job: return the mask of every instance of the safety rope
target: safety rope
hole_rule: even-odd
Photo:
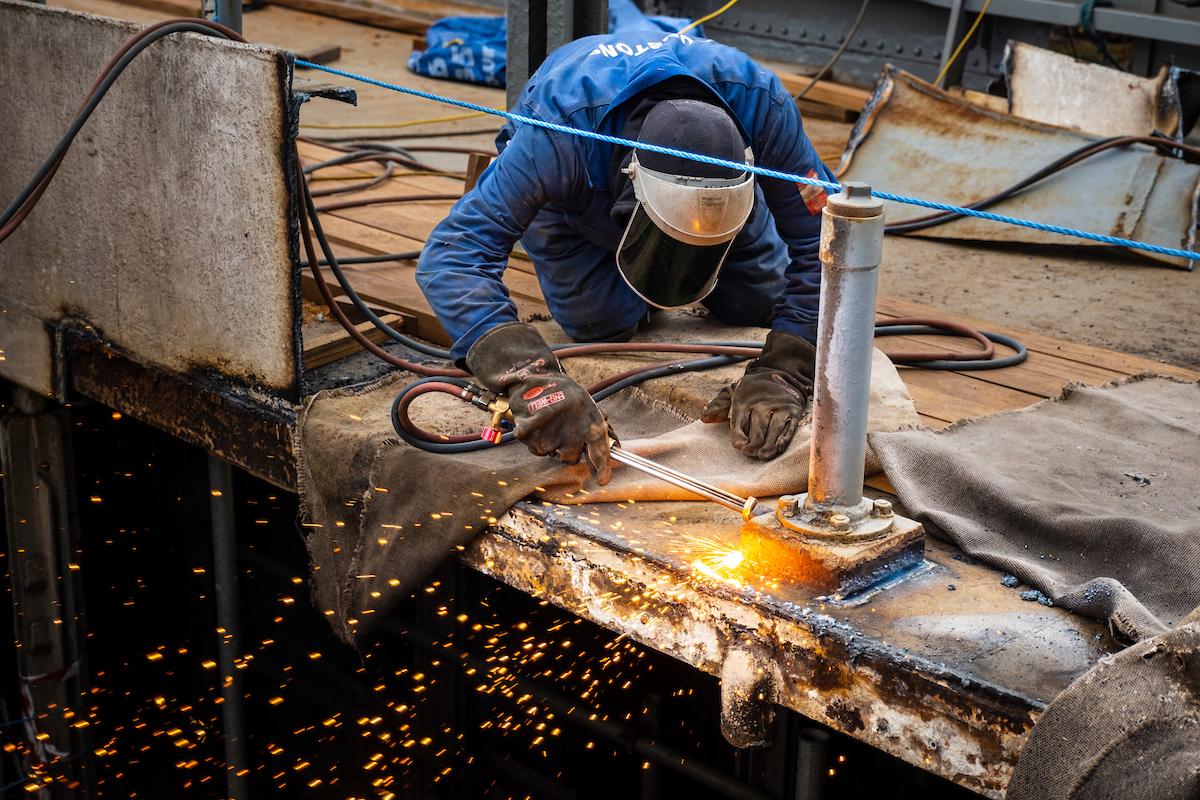
[[[644,150],[750,172],[768,177],[840,191],[840,184],[769,169],[758,165],[749,165],[641,142],[637,142],[591,131],[577,129],[426,92],[385,82],[330,67],[296,59],[295,64],[387,89],[503,117],[513,121],[617,145]],[[873,195],[882,199],[1053,233],[1169,256],[1192,260],[1200,259],[1199,252],[1164,247],[1122,238],[1088,232],[942,203],[873,190]]]

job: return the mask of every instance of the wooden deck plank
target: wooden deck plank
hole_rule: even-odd
[[[515,270],[508,270],[502,278],[514,301],[526,301],[539,307],[541,313],[546,313],[546,306],[538,281],[534,276]],[[357,265],[352,268],[359,272],[369,272],[379,278],[401,282],[412,282],[415,286],[415,270],[410,262],[389,262],[385,264],[373,265]]]
[[[860,111],[871,96],[870,91],[822,80],[818,80],[809,92],[805,95],[805,99],[813,102],[822,103],[854,111]],[[813,79],[785,72],[779,71],[777,75],[789,93],[794,96],[813,83]]]
[[[372,255],[417,251],[422,249],[424,241],[359,223],[331,214],[321,214],[322,227],[330,243],[351,247]]]
[[[920,413],[948,422],[952,422],[967,417],[984,415],[998,411],[1024,407],[1044,399],[1038,395],[983,381],[958,373],[908,368],[900,368],[900,377],[908,388]]]
[[[1018,365],[992,370],[965,370],[960,373],[969,378],[1012,388],[1038,395],[1043,398],[1057,396],[1065,384],[1072,381],[1078,381],[1091,385],[1101,385],[1124,377],[1127,373],[1096,367],[1086,363],[1064,359],[1044,353],[1030,352],[1026,360]],[[889,336],[886,340],[895,342],[894,346],[880,347],[880,349],[897,353],[908,351],[943,349],[952,352],[966,352],[978,350],[978,344],[962,338]],[[996,345],[996,359],[1011,355],[1016,352],[1002,345]],[[884,344],[877,339],[877,346]]]
[[[347,332],[343,330],[322,335],[305,342],[304,349],[304,369],[308,370],[327,364],[361,351],[364,347]],[[376,345],[386,341],[388,337],[371,322],[365,322],[354,326]],[[403,330],[405,321],[403,315],[389,314],[380,318],[394,329]]]
[[[350,208],[324,213],[323,217],[332,215],[392,233],[397,233],[423,241],[427,240],[433,229],[449,213],[454,201],[428,201],[417,203],[401,203]]]
[[[415,336],[448,347],[453,344],[415,283],[398,282],[390,279],[381,279],[368,273],[346,272],[356,293],[366,302],[386,308],[399,310],[412,315],[416,320],[417,327]],[[322,268],[324,277],[336,294],[342,294],[330,269]],[[312,281],[311,277],[305,275],[305,281]]]
[[[322,215],[322,227],[330,244],[353,248],[363,254],[378,255],[419,250],[425,245],[423,241],[346,219],[333,214]],[[513,295],[545,306],[545,302],[537,279],[529,262],[514,257],[510,259],[510,269],[504,273],[503,281]],[[373,265],[353,265],[353,269],[368,269]],[[408,260],[402,263],[415,268],[415,260]]]
[[[882,316],[898,317],[919,316],[933,316],[991,332],[1011,336],[1021,341],[1030,351],[1048,354],[1129,375],[1149,370],[1191,381],[1200,380],[1200,372],[1095,347],[1069,342],[996,322],[979,320],[967,316],[891,298],[880,297],[877,304],[877,312]]]

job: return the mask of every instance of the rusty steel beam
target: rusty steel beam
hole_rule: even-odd
[[[152,425],[224,459],[284,489],[296,491],[296,461],[291,434],[295,424],[295,406],[266,395],[256,396],[215,374],[181,374],[141,364],[107,344],[67,331],[65,347],[71,389],[129,416]]]
[[[996,571],[973,563],[948,546],[931,540],[924,565],[854,602],[840,602],[734,569],[714,571],[703,563],[736,551],[741,520],[731,511],[723,523],[711,523],[711,505],[681,502],[599,504],[581,507],[522,502],[460,555],[468,566],[716,676],[741,695],[723,698],[725,734],[758,742],[770,709],[756,709],[744,697],[760,695],[979,793],[1001,798],[1022,744],[1047,702],[1106,653],[1121,649],[1102,624],[1021,600],[1017,592],[1001,586]],[[758,690],[758,679],[737,672],[743,662],[769,678]]]

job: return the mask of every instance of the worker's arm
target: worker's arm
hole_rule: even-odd
[[[519,125],[499,156],[481,176],[474,190],[457,202],[447,217],[434,228],[419,259],[416,280],[447,333],[455,340],[451,354],[461,367],[472,344],[486,331],[500,324],[518,321],[517,309],[501,279],[513,248],[544,204],[551,202],[571,206],[579,186],[587,186],[578,157],[561,135],[530,125]]]
[[[783,296],[774,309],[774,319],[761,356],[747,365],[743,378],[721,391],[705,411],[702,420],[711,423],[729,421],[731,445],[748,456],[770,460],[787,449],[805,412],[814,381],[815,347],[821,272],[819,244],[824,193],[820,188],[762,176],[758,180],[778,231],[787,246],[790,261],[786,269],[786,284]],[[760,123],[755,131],[755,149],[760,165],[782,172],[834,181],[804,133],[793,100],[777,85],[764,103],[761,96],[752,118]],[[753,257],[754,242],[748,242],[739,258]]]
[[[816,339],[821,271],[819,256],[819,242],[825,194],[821,188],[773,178],[760,177],[759,182],[781,238],[787,244],[790,260],[786,272],[787,282],[784,294],[774,311],[773,330],[782,330],[814,343]],[[794,102],[780,84],[772,94],[772,100],[757,138],[758,163],[773,170],[833,182],[837,180],[820,160],[804,131]]]
[[[518,321],[516,308],[501,280],[514,244],[522,236],[542,206],[551,201],[569,207],[579,203],[575,195],[588,185],[576,158],[579,150],[564,143],[562,135],[520,124],[496,160],[481,177],[475,189],[458,202],[450,214],[432,233],[418,263],[417,280],[444,328],[456,340],[451,352],[459,366],[466,366],[486,388],[508,396],[518,438],[536,455],[553,457],[572,465],[584,458],[601,486],[611,478],[608,425],[589,393],[566,375],[536,328]]]

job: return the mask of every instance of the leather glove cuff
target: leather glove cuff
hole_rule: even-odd
[[[533,375],[561,374],[561,366],[538,330],[528,323],[511,322],[502,324],[486,331],[471,347],[466,356],[467,367],[480,383],[490,390],[503,393],[510,387],[521,383]]]
[[[745,376],[763,372],[774,372],[805,396],[812,396],[815,371],[816,350],[814,345],[801,337],[781,330],[772,330],[766,337],[761,355],[746,366]]]

